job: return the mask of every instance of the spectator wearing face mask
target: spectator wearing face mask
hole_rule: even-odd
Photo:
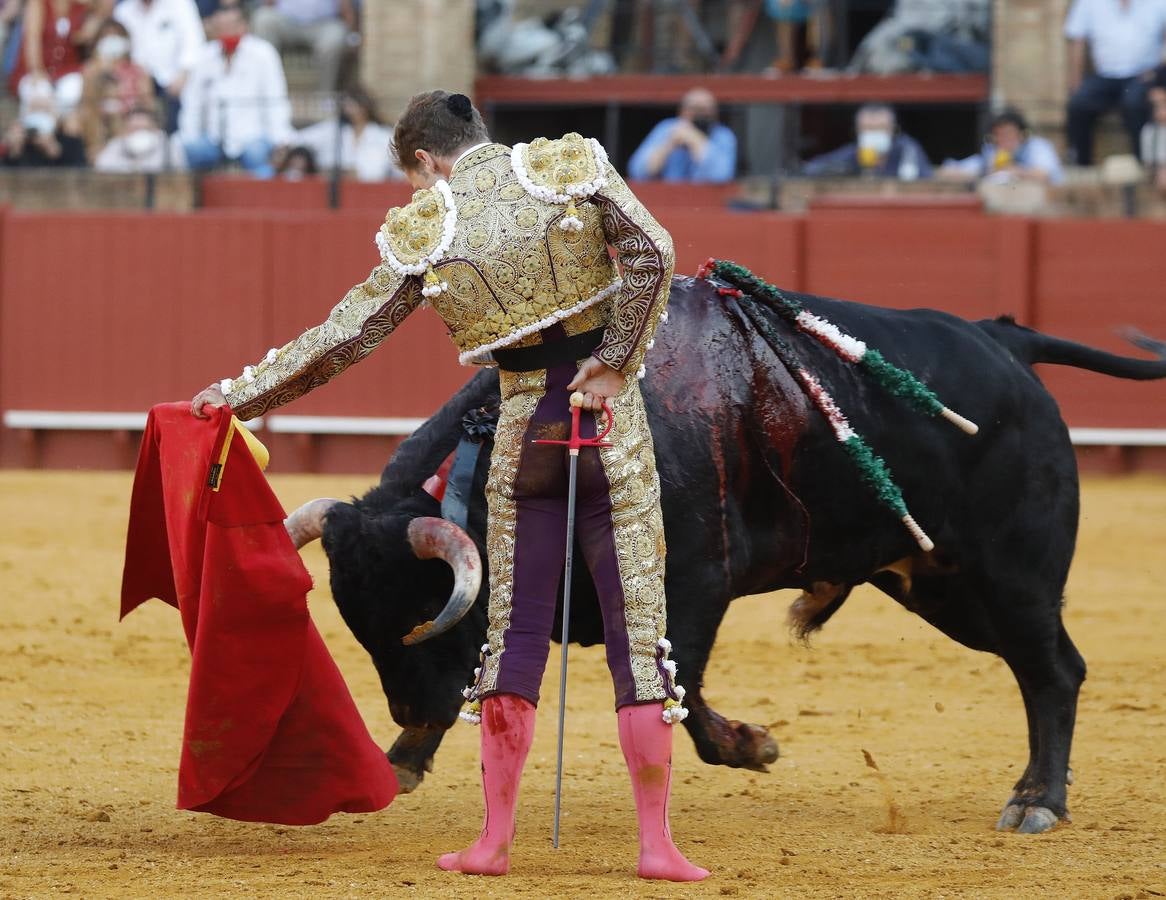
[[[114,8],[113,16],[126,27],[131,41],[133,61],[148,71],[153,79],[156,91],[165,103],[167,132],[173,132],[177,126],[180,99],[191,72],[206,42],[204,29],[195,0],[121,0]]]
[[[1015,109],[1007,109],[995,116],[990,125],[987,139],[979,153],[961,160],[946,160],[937,175],[945,181],[972,182],[985,179],[995,182],[1026,181],[1055,185],[1063,183],[1064,175],[1055,147],[1047,139],[1030,134],[1027,122],[1023,115]]]
[[[97,172],[116,173],[155,173],[186,170],[187,165],[182,143],[174,136],[167,135],[159,125],[156,113],[151,108],[141,107],[132,111],[126,119],[124,132],[107,143],[97,156],[94,165]]]
[[[201,170],[214,168],[226,160],[239,162],[245,169],[258,177],[269,178],[275,174],[271,159],[273,148],[291,143],[292,129],[286,81],[280,57],[271,44],[247,32],[247,23],[239,6],[227,6],[216,12],[213,21],[216,39],[204,48],[192,72],[182,99],[179,129],[190,167]]]
[[[96,30],[96,20],[91,18],[89,5],[79,0],[28,0],[24,11],[18,64],[10,76],[9,87],[25,105],[32,90],[40,90],[40,85],[46,83],[53,88],[56,109],[61,115],[70,112],[80,101],[82,86],[81,68],[84,53],[92,41]]]
[[[154,87],[149,73],[130,59],[130,40],[125,26],[113,19],[107,19],[100,27],[93,54],[83,70],[83,91],[79,110],[82,132],[87,147],[94,153],[106,145],[110,138],[123,132],[126,117],[135,108],[147,106],[154,101]]]
[[[362,87],[347,90],[342,97],[340,107],[341,117],[339,122],[334,120],[324,121],[298,131],[293,143],[311,149],[321,169],[328,170],[338,165],[340,169],[353,174],[359,181],[377,181],[404,177],[394,163],[390,147],[393,136],[393,129],[383,125],[372,97]]]
[[[52,91],[32,95],[22,109],[20,117],[11,124],[5,135],[4,144],[3,165],[13,167],[83,167],[86,162],[84,146],[72,119],[62,119],[58,115]]]
[[[656,125],[633,154],[628,164],[628,174],[632,179],[698,183],[723,183],[731,180],[735,175],[738,139],[730,129],[717,121],[718,111],[715,97],[707,89],[695,88],[684,96],[676,117],[665,119]]]
[[[932,166],[926,154],[916,140],[898,129],[895,112],[891,107],[879,104],[868,104],[859,109],[855,118],[856,141],[809,160],[802,167],[802,174],[813,177],[848,176],[868,175],[899,179],[907,181],[932,177]]]

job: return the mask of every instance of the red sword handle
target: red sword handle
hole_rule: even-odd
[[[602,406],[606,417],[606,426],[602,432],[593,438],[583,438],[580,434],[580,420],[584,398],[582,393],[576,392],[570,396],[571,416],[571,434],[569,440],[561,440],[539,439],[532,443],[539,444],[566,446],[572,454],[577,455],[579,450],[584,447],[611,447],[604,439],[614,427],[614,414],[609,404],[605,401]]]

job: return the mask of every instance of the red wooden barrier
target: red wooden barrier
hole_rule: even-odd
[[[1166,340],[1166,255],[1162,251],[1166,230],[1161,224],[1145,222],[1052,220],[1039,222],[1034,260],[1035,325],[1043,331],[1117,352],[1139,355],[1114,330],[1132,324]],[[1161,384],[1120,381],[1051,365],[1039,372],[1072,423],[1116,427],[1166,427],[1166,392]]]
[[[998,282],[1008,256],[1012,230],[1001,225],[1006,220],[961,214],[874,217],[868,214],[847,216],[838,212],[806,219],[806,288],[808,292],[903,309],[921,307],[935,308],[973,319],[1011,312],[1024,322],[1032,315],[1022,297]],[[1008,298],[1008,306],[1001,305],[1001,294]]]
[[[660,222],[673,236],[677,274],[692,275],[710,256],[735,260],[756,269],[784,287],[797,290],[802,282],[802,222],[798,218],[770,213],[691,211],[678,208],[657,208],[655,212]]]
[[[384,213],[379,207],[357,212],[204,212],[193,215],[0,213],[0,410],[142,411],[158,401],[185,398],[210,381],[229,376],[322,319],[350,286],[362,280],[377,259],[372,237]],[[678,273],[691,274],[708,255],[735,259],[782,286],[898,307],[930,306],[973,318],[1008,312],[1051,333],[1120,351],[1128,350],[1111,329],[1129,323],[1166,338],[1166,310],[1160,302],[1166,259],[1159,251],[1166,227],[1153,222],[1028,220],[956,214],[886,217],[836,212],[805,217],[660,207],[656,213],[674,237]],[[286,411],[292,415],[425,416],[472,373],[458,366],[441,323],[430,310],[420,310],[371,358]],[[1165,385],[1117,381],[1097,375],[1052,369],[1043,373],[1072,425],[1166,428]],[[107,435],[46,435],[38,451],[48,465],[125,465],[133,440],[111,450]],[[385,461],[390,439],[329,438],[321,440],[318,466],[336,469],[375,469]],[[0,466],[26,463],[32,451],[11,432],[0,428]],[[312,464],[292,459],[280,468]]]
[[[383,215],[369,212],[364,214],[318,214],[280,221],[272,231],[271,260],[271,319],[263,344],[248,349],[250,361],[258,361],[270,346],[277,347],[323,320],[350,287],[364,280],[379,258],[373,240]],[[455,350],[439,317],[428,307],[416,311],[376,352],[336,380],[294,404],[297,415],[427,416],[473,373],[457,364]],[[223,374],[236,375],[238,367]]]
[[[747,103],[785,103],[856,104],[873,101],[889,103],[984,103],[989,97],[988,79],[982,75],[846,75],[834,77],[813,77],[735,74],[699,75],[618,75],[568,79],[542,79],[491,75],[478,78],[475,84],[475,98],[478,104],[561,106],[575,104],[605,105],[609,103],[676,105],[686,92],[696,87],[710,89],[722,104]]]
[[[266,181],[243,175],[206,175],[201,180],[201,204],[204,209],[257,211],[262,210],[322,210],[328,208],[328,183],[326,179],[316,176],[297,181],[278,179]]]

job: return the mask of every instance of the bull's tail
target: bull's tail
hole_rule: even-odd
[[[1118,378],[1137,380],[1152,380],[1166,378],[1166,342],[1158,341],[1132,329],[1124,329],[1121,334],[1133,344],[1154,353],[1158,359],[1148,360],[1121,356],[1078,343],[1050,336],[1016,324],[1009,316],[976,323],[995,340],[1007,348],[1015,357],[1029,365],[1040,363],[1068,366],[1083,369]]]

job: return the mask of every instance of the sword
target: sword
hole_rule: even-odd
[[[556,779],[553,836],[553,848],[559,848],[563,762],[568,635],[573,563],[573,552],[578,455],[582,447],[604,448],[612,445],[603,441],[613,427],[614,417],[610,406],[605,402],[602,407],[607,419],[606,429],[594,438],[581,438],[580,433],[581,406],[584,398],[580,391],[570,395],[571,431],[569,440],[534,440],[535,444],[567,446],[569,456],[569,473],[566,546],[561,644],[561,664],[559,694],[559,710]]]

